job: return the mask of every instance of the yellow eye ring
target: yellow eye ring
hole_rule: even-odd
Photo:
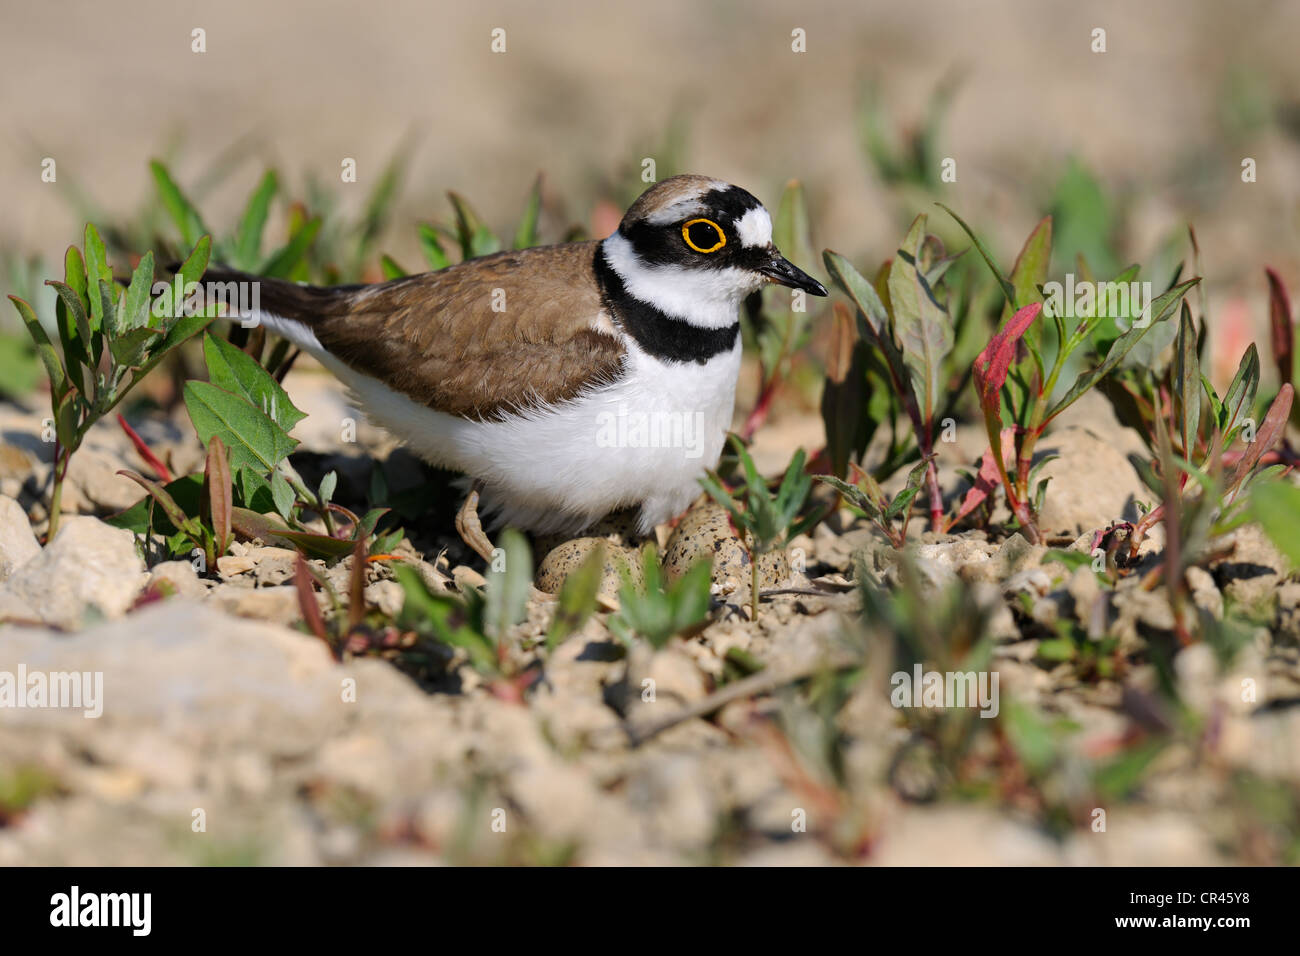
[[[683,239],[689,247],[698,252],[706,254],[715,252],[725,246],[726,242],[725,234],[719,225],[706,218],[697,218],[685,222],[682,227]],[[690,227],[699,223],[703,223],[713,228],[719,237],[717,243],[707,248],[699,246],[690,237]]]

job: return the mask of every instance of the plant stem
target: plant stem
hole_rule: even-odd
[[[56,440],[55,459],[53,469],[53,481],[50,508],[49,521],[46,540],[47,544],[51,542],[59,529],[63,483],[66,476],[67,466],[67,461],[70,455],[63,450]]]
[[[922,449],[922,454],[929,458],[925,479],[928,493],[931,531],[935,533],[941,533],[943,529],[943,503],[938,481],[937,468],[932,453],[932,444],[929,440],[925,443],[931,447]]]

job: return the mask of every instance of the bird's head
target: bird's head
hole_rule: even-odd
[[[618,274],[628,293],[674,317],[702,327],[722,327],[733,323],[740,300],[770,281],[819,296],[828,295],[825,287],[785,258],[772,242],[772,218],[757,198],[742,188],[702,176],[682,175],[659,182],[642,194],[627,211],[617,231],[602,243],[606,261]]]

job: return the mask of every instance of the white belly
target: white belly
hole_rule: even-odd
[[[738,337],[734,348],[704,364],[661,363],[628,342],[629,372],[618,382],[563,405],[525,412],[502,421],[471,422],[424,407],[376,380],[352,370],[322,351],[316,354],[354,392],[369,415],[433,464],[455,469],[484,481],[483,509],[495,522],[544,533],[579,531],[615,509],[641,505],[643,533],[684,510],[700,491],[697,479],[717,463],[732,415],[742,346]]]

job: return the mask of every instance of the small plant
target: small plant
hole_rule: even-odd
[[[873,477],[855,464],[851,465],[854,480],[852,484],[832,476],[816,476],[816,480],[829,484],[840,492],[851,511],[875,525],[897,549],[905,545],[912,503],[920,490],[922,481],[930,465],[930,459],[924,459],[913,467],[909,474],[904,488],[890,499]]]
[[[370,540],[387,509],[375,508],[360,516],[332,501],[338,474],[327,473],[315,492],[308,487],[286,458],[298,443],[287,432],[304,417],[265,368],[230,342],[205,334],[203,345],[210,381],[187,381],[183,396],[198,435],[208,448],[208,470],[204,476],[190,475],[162,484],[130,472],[122,472],[147,490],[149,499],[115,517],[112,523],[138,534],[161,533],[173,553],[196,546],[206,555],[207,567],[228,548],[228,541],[213,554],[211,546],[227,539],[212,526],[213,514],[229,514],[230,527],[241,536],[294,548],[309,556],[333,561],[348,554],[358,540]],[[401,540],[401,531],[392,531],[374,538],[376,553],[385,553]],[[304,523],[305,511],[314,512],[325,526],[325,535],[313,531]],[[223,506],[217,513],[212,506],[211,492],[218,487],[208,476],[219,476]],[[150,498],[163,510],[160,517],[147,503]],[[220,474],[212,472],[219,448]]]
[[[70,246],[65,257],[65,281],[47,281],[57,291],[56,326],[61,349],[56,349],[27,301],[11,296],[34,343],[49,380],[55,450],[47,539],[53,539],[59,528],[63,485],[71,458],[94,423],[113,410],[163,358],[214,320],[215,312],[188,314],[167,296],[153,299],[154,257],[149,252],[140,260],[125,291],[117,287],[97,229],[87,224],[82,252]],[[201,235],[177,274],[182,285],[198,281],[207,266],[210,238]]]
[[[1244,521],[1246,491],[1257,479],[1284,471],[1281,465],[1259,468],[1271,451],[1283,440],[1295,393],[1289,382],[1282,385],[1257,429],[1252,414],[1261,374],[1256,348],[1253,343],[1242,357],[1236,375],[1222,399],[1200,371],[1197,350],[1198,335],[1189,313],[1185,307],[1175,345],[1176,358],[1171,382],[1172,394],[1160,389],[1165,399],[1152,423],[1157,455],[1155,466],[1141,469],[1146,482],[1163,497],[1163,503],[1142,517],[1129,537],[1131,552],[1135,554],[1147,530],[1165,515],[1166,510],[1187,497],[1184,493],[1191,477],[1202,489],[1205,503],[1212,506],[1216,519],[1206,530],[1219,535]],[[1203,396],[1209,407],[1209,416],[1202,414]],[[1244,445],[1239,451],[1232,447],[1240,438]]]
[[[817,513],[797,517],[806,504],[813,480],[805,468],[805,452],[801,449],[796,452],[775,494],[770,491],[741,440],[733,435],[730,440],[742,466],[742,480],[736,490],[744,504],[738,504],[715,471],[700,480],[706,492],[726,510],[734,527],[740,534],[749,554],[751,570],[752,619],[756,621],[759,614],[759,583],[758,563],[764,554],[786,545],[791,539],[813,527],[823,516]]]
[[[485,592],[469,587],[463,595],[432,591],[414,568],[400,563],[393,568],[395,578],[404,591],[405,599],[396,623],[420,637],[465,652],[469,665],[489,679],[489,688],[497,697],[521,703],[523,693],[536,679],[538,672],[533,669],[517,672],[510,662],[506,637],[510,628],[524,619],[532,585],[532,558],[526,539],[517,531],[508,528],[500,540],[501,554],[490,569]]]
[[[902,405],[916,442],[911,447],[892,439],[884,473],[889,473],[917,456],[928,462],[924,478],[931,530],[942,531],[943,505],[933,458],[938,429],[949,416],[955,393],[951,359],[960,331],[945,302],[949,297],[936,290],[955,258],[946,256],[941,241],[926,233],[926,215],[916,217],[894,259],[883,264],[874,284],[863,277],[845,257],[826,249],[823,259],[832,279],[856,306],[858,335],[870,350],[860,361],[868,377],[872,401],[884,395],[884,406],[840,410],[839,416],[826,415],[833,467],[838,470],[854,453],[860,458],[882,418],[894,421],[894,402]],[[843,366],[845,344],[840,344],[837,366]],[[871,421],[865,428],[860,424],[859,415],[866,415]],[[850,370],[854,385],[861,379]]]
[[[675,636],[693,634],[707,622],[710,603],[711,561],[699,561],[677,580],[664,587],[654,545],[647,544],[642,552],[643,586],[637,586],[626,572],[619,594],[620,610],[607,621],[611,631],[630,647],[635,636],[640,636],[657,650],[662,648]]]
[[[199,514],[189,515],[163,486],[129,470],[117,472],[140,484],[152,500],[160,506],[175,530],[172,551],[193,549],[202,555],[204,569],[215,567],[217,559],[226,553],[234,539],[232,528],[233,504],[233,489],[228,452],[219,438],[214,437],[208,446],[199,499]]]
[[[1041,324],[1035,324],[1042,310],[1042,294],[1037,287],[1045,280],[1051,245],[1051,219],[1044,220],[1029,237],[1009,278],[1001,273],[985,246],[956,214],[948,210],[969,236],[993,274],[1005,300],[1004,325],[974,361],[974,380],[990,443],[987,460],[997,474],[1010,509],[1026,539],[1035,544],[1043,539],[1036,522],[1046,490],[1046,483],[1035,479],[1046,460],[1033,461],[1038,441],[1053,420],[1116,369],[1148,332],[1172,315],[1187,292],[1200,281],[1198,277],[1174,285],[1146,306],[1150,311],[1139,317],[1131,299],[1127,299],[1126,315],[1110,316],[1124,332],[1112,341],[1097,343],[1105,309],[1093,309],[1070,331],[1060,308],[1051,309],[1056,339],[1055,356],[1049,361],[1045,356]],[[1057,398],[1057,387],[1072,358],[1087,344],[1097,349],[1093,366],[1079,374],[1065,394]],[[1138,269],[1133,266],[1114,281],[1119,285],[1137,281]]]

